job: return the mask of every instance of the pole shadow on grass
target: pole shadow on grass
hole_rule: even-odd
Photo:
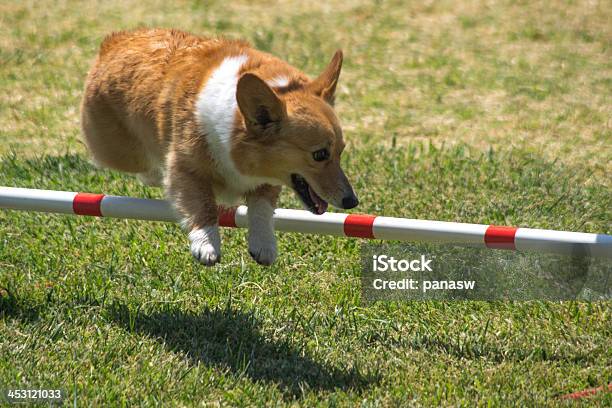
[[[129,331],[151,336],[164,343],[169,350],[187,355],[193,365],[202,364],[228,370],[238,376],[245,376],[254,381],[274,382],[287,398],[300,397],[305,390],[363,389],[378,381],[375,377],[362,374],[355,370],[345,370],[325,365],[301,354],[299,349],[285,342],[278,342],[263,336],[258,328],[260,324],[254,316],[231,308],[206,309],[199,313],[192,313],[173,308],[151,313],[137,312],[122,304],[115,304],[108,309],[110,318]]]

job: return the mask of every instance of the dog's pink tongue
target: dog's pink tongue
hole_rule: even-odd
[[[317,211],[318,214],[322,214],[325,213],[328,207],[328,203],[316,194],[313,189],[309,186],[309,193],[315,204]]]

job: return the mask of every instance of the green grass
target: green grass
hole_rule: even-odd
[[[279,234],[280,260],[271,268],[259,267],[247,257],[244,231],[224,230],[224,264],[208,270],[191,261],[185,237],[176,225],[2,211],[2,325],[5,341],[0,344],[0,377],[10,384],[62,385],[86,404],[212,401],[258,405],[266,401],[295,402],[308,406],[322,399],[350,405],[360,401],[390,405],[414,401],[420,404],[520,401],[531,404],[551,403],[557,395],[609,382],[610,303],[418,302],[364,306],[360,298],[359,275],[360,271],[359,242],[347,239]],[[524,151],[478,153],[464,147],[440,149],[415,144],[406,149],[376,148],[355,150],[347,160],[366,211],[422,218],[502,223],[609,232],[610,196],[603,187],[592,182],[587,187],[588,173],[551,163]],[[122,174],[96,170],[80,156],[47,156],[23,161],[11,154],[2,159],[0,185],[104,192],[146,197],[159,197],[159,190],[145,188]],[[296,198],[285,193],[282,206],[297,206]],[[385,158],[376,168],[371,162]]]
[[[272,268],[258,267],[247,254],[244,230],[223,230],[223,263],[209,270],[192,261],[184,232],[172,224],[0,211],[0,386],[63,387],[78,406],[141,405],[289,405],[390,406],[557,405],[559,395],[612,382],[610,302],[424,302],[363,304],[360,293],[360,240],[278,233],[280,258]],[[78,104],[87,68],[103,35],[112,30],[143,25],[172,26],[206,34],[218,33],[245,38],[313,74],[321,69],[338,46],[347,54],[337,102],[348,143],[344,164],[362,202],[359,212],[416,218],[612,233],[610,103],[610,9],[591,2],[504,2],[493,5],[450,2],[402,5],[392,2],[319,4],[283,2],[277,5],[215,2],[108,2],[80,4],[69,2],[5,2],[0,5],[0,185],[91,192],[160,198],[161,190],[145,187],[129,176],[93,168],[79,139]],[[603,393],[583,402],[609,406],[612,393]],[[291,192],[283,193],[282,207],[299,207]]]

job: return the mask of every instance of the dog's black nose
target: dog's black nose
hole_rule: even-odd
[[[351,195],[343,198],[342,203],[344,209],[351,209],[355,207],[359,204],[358,198],[353,194]]]

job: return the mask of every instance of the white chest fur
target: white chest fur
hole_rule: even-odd
[[[215,191],[217,201],[222,204],[233,205],[237,203],[246,192],[250,191],[263,184],[280,184],[279,180],[245,175],[239,172],[234,163],[230,153],[231,149],[231,139],[234,129],[235,116],[237,111],[236,91],[239,70],[248,58],[245,54],[236,56],[226,57],[223,61],[214,71],[198,96],[196,103],[196,116],[202,132],[205,136],[219,175],[224,178],[226,187],[221,191]]]

